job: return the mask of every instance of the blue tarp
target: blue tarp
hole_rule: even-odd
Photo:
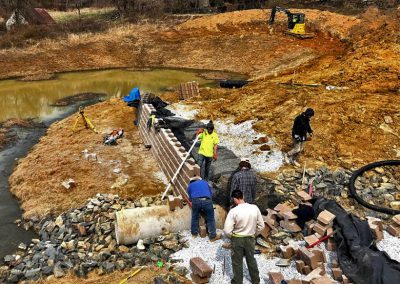
[[[124,96],[123,100],[128,103],[129,102],[135,101],[136,100],[140,100],[141,96],[140,98],[140,93],[139,88],[136,87],[134,88],[130,91],[129,95],[125,96]]]

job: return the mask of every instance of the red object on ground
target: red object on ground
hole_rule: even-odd
[[[324,241],[333,235],[340,230],[338,229],[335,230],[331,233],[321,238],[317,241],[313,243],[306,247],[308,249],[312,248],[318,244]]]

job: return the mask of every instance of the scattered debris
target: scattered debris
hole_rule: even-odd
[[[69,179],[61,183],[64,188],[68,190],[76,186],[76,183],[74,179],[70,178]]]

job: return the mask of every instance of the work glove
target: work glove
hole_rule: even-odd
[[[204,130],[201,128],[199,128],[196,133],[197,135],[201,135],[199,134],[203,133]]]
[[[215,161],[216,161],[218,157],[217,152],[214,152],[213,159]]]

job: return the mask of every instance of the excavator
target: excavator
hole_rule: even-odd
[[[272,8],[271,13],[269,20],[269,26],[271,27],[275,20],[276,11],[277,12],[283,12],[287,15],[288,19],[288,30],[284,33],[301,39],[313,38],[315,34],[307,33],[306,34],[305,27],[305,14],[303,13],[292,13],[288,10],[284,8],[276,6]]]

